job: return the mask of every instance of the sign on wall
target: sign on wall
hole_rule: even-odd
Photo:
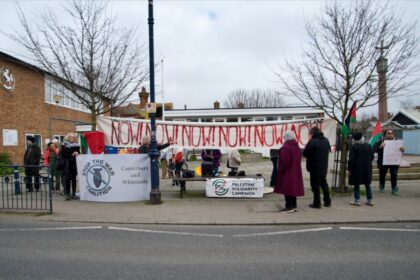
[[[220,178],[208,179],[206,182],[206,196],[209,197],[249,198],[259,198],[263,197],[264,182],[263,178],[259,179],[251,178],[226,178],[218,177]]]
[[[138,154],[132,155],[121,155],[89,154],[87,155],[81,155],[77,156],[77,166],[80,188],[81,200],[103,202],[118,202],[133,201],[148,200],[150,195],[150,160],[148,155],[142,155]]]
[[[13,91],[15,88],[15,79],[14,75],[10,69],[8,68],[1,68],[0,71],[0,87],[5,90],[9,91]]]
[[[179,147],[194,148],[241,148],[245,149],[256,148],[277,148],[282,146],[283,142],[283,134],[288,130],[292,131],[295,135],[300,147],[303,148],[309,140],[309,131],[312,127],[317,126],[321,128],[324,134],[329,140],[331,144],[335,143],[336,133],[336,122],[333,120],[307,119],[305,120],[279,121],[261,122],[231,123],[209,123],[162,121],[156,121],[156,138],[158,143],[163,143],[170,142]],[[97,118],[98,129],[105,134],[105,145],[121,147],[137,147],[141,141],[142,137],[151,134],[150,121],[145,120],[122,118],[115,118],[100,116]]]
[[[17,146],[18,144],[18,132],[17,130],[7,129],[3,129],[3,146]]]

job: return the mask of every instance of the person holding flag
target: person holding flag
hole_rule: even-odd
[[[381,124],[379,120],[378,120],[376,125],[373,130],[371,134],[370,140],[369,144],[370,144],[372,148],[374,148],[376,143],[383,137],[382,132]]]

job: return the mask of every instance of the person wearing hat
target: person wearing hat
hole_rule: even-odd
[[[331,198],[328,185],[326,178],[328,170],[328,164],[330,149],[331,149],[329,141],[318,127],[315,126],[310,129],[309,134],[311,138],[305,147],[303,151],[303,155],[306,159],[306,166],[307,170],[310,174],[310,183],[313,194],[313,202],[308,206],[315,209],[321,209],[321,201],[320,194],[322,189],[324,205],[326,207],[331,207]]]
[[[370,145],[366,143],[364,138],[361,132],[355,132],[352,137],[352,143],[349,154],[348,166],[349,178],[349,184],[354,186],[354,201],[350,202],[351,205],[359,206],[361,205],[360,198],[360,185],[363,184],[365,185],[367,198],[366,205],[373,206],[371,186],[372,176],[372,162],[374,158],[374,153]]]
[[[35,144],[35,138],[32,136],[26,136],[27,144],[27,148],[24,155],[25,175],[25,180],[27,192],[32,192],[35,187],[35,191],[39,191],[40,185],[39,172],[39,168],[41,156],[41,150],[38,145]],[[34,188],[33,185],[33,180],[34,182]]]

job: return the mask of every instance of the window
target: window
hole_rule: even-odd
[[[27,140],[27,136],[33,136],[35,139],[35,144],[39,146],[41,150],[41,152],[45,151],[43,149],[42,137],[41,134],[32,134],[28,133],[26,134],[25,135],[25,146],[26,150],[28,148],[28,144],[26,138]]]
[[[65,136],[63,135],[55,135],[54,134],[53,139],[58,139],[60,143],[64,142],[64,140]]]
[[[274,121],[278,120],[278,117],[276,116],[267,116],[266,119],[266,121]]]
[[[282,115],[281,120],[291,120],[294,118],[291,116],[283,116]]]
[[[252,121],[252,117],[241,117],[241,122],[251,122]]]
[[[55,81],[51,76],[45,76],[45,102],[47,103],[56,104],[53,96],[60,96],[62,97],[58,105],[82,111],[89,112],[88,108],[80,103],[78,98],[71,91],[67,89],[63,86]],[[83,95],[87,95],[87,92],[85,90],[79,89],[77,94]]]
[[[238,118],[236,117],[232,118],[234,117],[229,117],[231,118],[227,118],[227,122],[238,122]]]
[[[224,122],[225,122],[225,118],[214,118],[214,122],[219,122],[217,123]]]
[[[201,122],[213,122],[213,119],[211,118],[201,118]]]
[[[265,118],[263,117],[254,117],[254,121],[264,121]]]

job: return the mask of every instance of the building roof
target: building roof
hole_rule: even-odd
[[[54,75],[46,71],[41,68],[17,58],[1,51],[0,52],[0,57],[1,57],[7,61],[10,61],[19,64],[23,66],[31,69],[35,71],[40,72],[44,74],[50,74],[48,75],[54,76]]]
[[[403,130],[404,126],[395,121],[392,121],[392,119],[389,120],[381,123],[381,127],[382,129],[386,127],[395,127]],[[367,127],[366,131],[372,131],[373,129],[376,125],[377,121],[371,121],[369,124],[368,129]]]
[[[0,52],[0,57],[6,60],[6,61],[10,61],[18,64],[31,69],[31,70],[42,73],[42,74],[46,74],[55,78],[56,79],[70,83],[70,82],[61,77],[60,77],[49,72],[39,67],[29,63],[10,55],[1,51]],[[88,89],[84,87],[74,83],[72,83],[81,89],[88,90]],[[101,97],[105,100],[106,100],[110,101],[111,99],[107,97]]]
[[[400,114],[401,114],[408,118],[414,122],[418,125],[420,125],[420,110],[418,109],[409,109],[405,110],[400,110],[396,115],[391,118],[391,120],[394,120]]]
[[[321,114],[325,113],[322,110],[304,106],[293,106],[289,107],[280,107],[258,108],[226,108],[216,109],[212,108],[196,109],[181,109],[171,110],[165,111],[165,117],[171,117],[175,118],[180,117],[214,117],[237,116],[251,116],[262,115],[267,116],[274,115],[284,115],[315,114]]]

